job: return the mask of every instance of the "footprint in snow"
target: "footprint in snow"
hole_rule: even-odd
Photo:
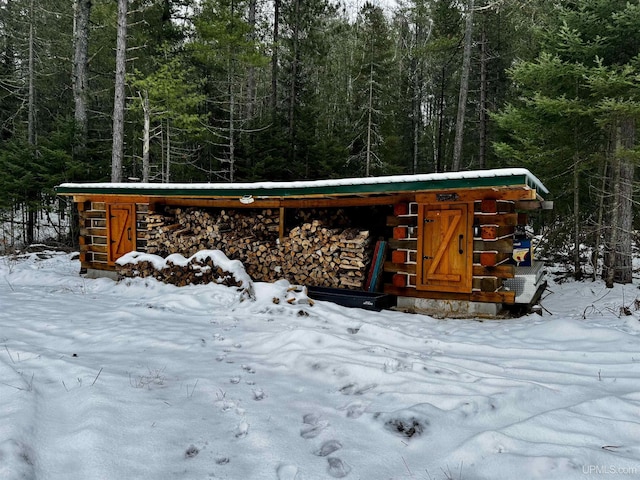
[[[223,400],[219,400],[214,404],[219,407],[222,412],[228,412],[236,408],[237,406],[235,402],[234,401],[222,399]]]
[[[311,425],[303,427],[300,431],[300,436],[305,439],[309,439],[317,437],[328,425],[328,422],[324,421],[317,425]]]
[[[361,402],[352,402],[344,407],[340,408],[346,411],[347,418],[358,419],[365,411],[366,405]]]
[[[340,459],[335,457],[328,457],[328,468],[327,470],[330,475],[335,478],[342,478],[347,476],[351,472],[351,467]]]
[[[328,440],[321,445],[319,449],[313,452],[315,456],[325,457],[329,455],[342,448],[342,444],[336,440]]]
[[[254,369],[248,365],[243,364],[242,366],[241,364],[241,368],[246,371],[246,372],[250,374],[254,374],[255,373],[255,369]]]
[[[401,367],[401,363],[396,359],[387,359],[384,364],[384,369],[385,373],[396,373]]]
[[[249,425],[244,418],[236,428],[235,435],[236,438],[243,438],[247,436],[249,428]]]
[[[293,465],[283,464],[277,467],[277,474],[278,480],[294,480],[297,478],[298,468]]]
[[[254,400],[259,401],[260,401],[266,398],[267,396],[265,392],[261,389],[258,388],[258,389],[253,390],[253,396]]]
[[[186,449],[185,454],[185,458],[192,458],[196,456],[197,456],[200,451],[197,447],[192,444]]]
[[[238,384],[240,382],[241,378],[240,376],[234,376],[230,378],[230,383],[233,384]]]
[[[305,425],[301,428],[300,432],[300,436],[305,439],[309,439],[317,437],[324,429],[328,427],[329,423],[327,421],[321,420],[317,414],[306,414],[303,418],[303,422]]]
[[[310,425],[315,425],[319,422],[320,418],[320,416],[316,414],[312,413],[308,413],[310,414],[305,414],[303,417],[303,423]]]

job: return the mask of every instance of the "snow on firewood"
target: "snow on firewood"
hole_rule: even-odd
[[[164,258],[158,255],[139,252],[135,251],[127,253],[116,261],[117,273],[123,277],[153,277],[162,282],[180,286],[211,283],[211,282],[239,288],[245,297],[254,298],[253,282],[246,272],[242,262],[228,259],[224,253],[218,250],[202,250],[187,258],[177,252]]]

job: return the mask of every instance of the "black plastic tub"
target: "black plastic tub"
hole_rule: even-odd
[[[342,306],[354,308],[359,308],[378,311],[394,306],[395,302],[395,297],[391,295],[378,292],[370,292],[323,287],[308,287],[308,296],[312,299],[320,301],[328,301]]]

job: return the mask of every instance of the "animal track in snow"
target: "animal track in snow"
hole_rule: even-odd
[[[319,416],[313,413],[304,415],[303,420],[304,425],[300,431],[300,436],[305,439],[309,439],[317,437],[324,429],[328,427],[329,423],[325,420],[321,420]]]
[[[330,457],[327,459],[328,463],[328,468],[327,470],[330,475],[335,478],[342,478],[348,475],[351,470],[350,466],[339,458],[334,457]]]
[[[247,422],[244,418],[236,428],[235,437],[238,438],[243,438],[247,436],[249,428],[249,424]]]
[[[300,432],[300,436],[305,439],[309,439],[317,437],[328,425],[328,422],[323,421],[316,425],[312,425],[303,427]]]
[[[384,371],[387,373],[394,373],[403,368],[403,366],[399,360],[395,359],[386,359],[384,365]]]
[[[267,396],[265,392],[261,389],[260,388],[253,390],[253,396],[254,400],[259,401],[260,401],[266,398]]]
[[[350,418],[354,419],[358,418],[365,412],[367,405],[361,402],[351,402],[345,406],[340,408],[341,410],[345,410],[347,418]]]
[[[197,456],[200,451],[197,447],[192,444],[192,445],[189,446],[185,452],[185,458],[192,458],[196,456]]]
[[[328,440],[323,443],[320,448],[313,452],[315,456],[325,457],[329,455],[342,448],[342,444],[336,440]]]
[[[295,480],[297,477],[298,469],[296,466],[287,464],[280,464],[277,469],[277,474],[278,480]]]
[[[303,417],[303,423],[311,425],[316,425],[320,419],[319,415],[312,413],[308,413],[310,414],[305,414]]]

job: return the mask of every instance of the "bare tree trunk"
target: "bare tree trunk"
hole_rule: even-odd
[[[142,163],[142,182],[150,182],[150,110],[148,92],[146,89],[142,95],[142,106],[144,118],[143,129],[143,140]]]
[[[414,85],[413,116],[413,150],[412,154],[413,158],[413,163],[412,173],[414,174],[418,173],[419,153],[419,139],[421,128],[421,121],[422,91],[421,79],[418,78],[418,72],[414,72],[414,76],[413,81]]]
[[[247,74],[247,80],[246,117],[250,120],[253,118],[254,114],[256,98],[256,70],[254,66],[250,64]],[[251,42],[255,41],[256,17],[256,0],[249,0],[248,7],[248,22],[250,30],[249,39]]]
[[[444,128],[445,86],[445,75],[446,71],[444,66],[442,67],[441,76],[442,74],[440,89],[438,103],[438,126],[437,143],[435,165],[435,172],[438,173],[446,170],[443,160],[444,154],[443,150]]]
[[[166,183],[170,183],[170,178],[171,170],[170,172],[171,160],[171,154],[170,147],[171,149],[170,132],[170,121],[171,120],[167,119],[166,124],[166,168],[164,182]]]
[[[233,67],[230,71],[229,80],[229,181],[233,184],[235,177],[235,145],[234,138],[236,133],[235,130],[235,95],[233,87],[233,74],[234,70]]]
[[[294,22],[292,35],[293,45],[291,72],[291,80],[289,96],[289,111],[288,113],[290,144],[291,142],[290,155],[291,164],[295,166],[297,150],[296,129],[296,111],[298,91],[298,69],[300,60],[299,41],[300,7],[300,0],[294,0]]]
[[[620,145],[621,151],[620,166],[619,219],[619,244],[616,256],[614,280],[618,283],[625,284],[631,283],[633,270],[632,263],[633,195],[634,170],[635,168],[633,160],[629,158],[628,152],[635,147],[635,122],[633,118],[627,117],[622,120],[620,130]]]
[[[487,91],[488,87],[487,74],[487,64],[488,60],[487,53],[487,42],[485,24],[485,18],[483,17],[481,37],[480,66],[480,87],[479,110],[479,150],[478,167],[483,170],[486,165],[487,126]]]
[[[415,26],[414,49],[412,63],[413,101],[413,150],[412,154],[413,158],[413,174],[418,173],[419,166],[420,144],[420,133],[422,132],[423,120],[424,90],[424,81],[425,61],[422,54],[422,50],[426,45],[431,35],[431,27],[425,33],[425,28],[421,21],[417,17],[414,22]]]
[[[365,173],[365,177],[370,177],[371,153],[371,135],[373,126],[372,125],[373,99],[373,84],[374,80],[373,78],[374,70],[373,61],[372,59],[370,66],[369,93],[368,102],[368,110],[367,133],[366,160]]]
[[[79,134],[77,137],[76,153],[83,154],[86,148],[88,133],[87,94],[88,90],[88,75],[89,25],[90,13],[92,4],[90,0],[75,0],[74,7],[74,35],[73,39],[74,47],[74,53],[72,83],[75,107],[74,116],[77,130]]]
[[[471,57],[473,26],[473,22],[474,0],[468,0],[465,30],[465,37],[462,68],[459,94],[458,107],[452,166],[452,171],[458,171],[460,167],[463,143],[464,135],[464,128],[468,90]]]
[[[580,185],[579,178],[579,159],[577,154],[574,155],[573,174],[573,204],[574,226],[574,249],[573,253],[574,271],[574,278],[578,280],[582,279],[582,271],[580,259],[580,233],[581,229],[580,220],[580,213],[579,190]]]
[[[598,217],[595,235],[593,259],[593,273],[592,277],[594,281],[597,279],[599,256],[599,251],[602,244],[601,240],[603,228],[604,205],[605,201],[606,189],[608,170],[608,166],[607,162],[603,162],[602,183],[599,202],[598,213]]]
[[[277,114],[278,96],[278,81],[279,69],[278,60],[279,44],[278,46],[279,38],[280,4],[282,0],[274,0],[274,13],[273,36],[273,44],[271,81],[272,85],[271,102],[272,113],[275,119]]]
[[[614,127],[615,140],[613,143],[615,150],[611,157],[613,165],[611,183],[613,191],[613,203],[611,207],[611,218],[609,228],[609,238],[606,249],[605,266],[603,274],[607,288],[612,288],[614,283],[631,283],[632,279],[631,248],[631,232],[633,216],[632,209],[632,187],[634,175],[634,167],[632,162],[628,157],[628,153],[635,143],[635,121],[628,116],[619,120]]]
[[[115,83],[112,136],[113,134],[112,153],[112,165],[111,182],[122,182],[122,170],[124,150],[124,120],[125,98],[126,51],[127,19],[128,0],[118,0],[117,40],[116,47],[116,60]]]
[[[30,0],[30,7],[29,34],[29,51],[28,66],[29,70],[28,81],[28,143],[31,148],[31,155],[36,156],[37,139],[36,134],[36,116],[35,93],[35,28],[34,23],[35,19],[34,0]],[[35,204],[37,201],[37,193],[33,187],[30,187],[27,196],[27,205],[26,240],[26,244],[32,244],[34,240],[35,225],[37,216],[37,208]]]
[[[28,68],[29,70],[28,83],[28,144],[32,147],[36,147],[36,130],[35,123],[36,119],[35,104],[35,45],[35,30],[34,23],[35,19],[34,4],[34,0],[31,0],[30,5],[29,37],[28,58]]]
[[[616,152],[617,140],[617,134],[612,132],[613,139],[610,153],[611,171],[610,184],[612,189],[611,202],[609,208],[611,215],[609,222],[607,234],[607,239],[605,243],[605,252],[603,270],[603,275],[607,288],[613,288],[614,282],[616,257],[619,229],[618,230],[619,218],[619,212],[618,205],[620,194],[619,190],[620,174],[620,160]],[[617,125],[612,127],[615,132]]]

